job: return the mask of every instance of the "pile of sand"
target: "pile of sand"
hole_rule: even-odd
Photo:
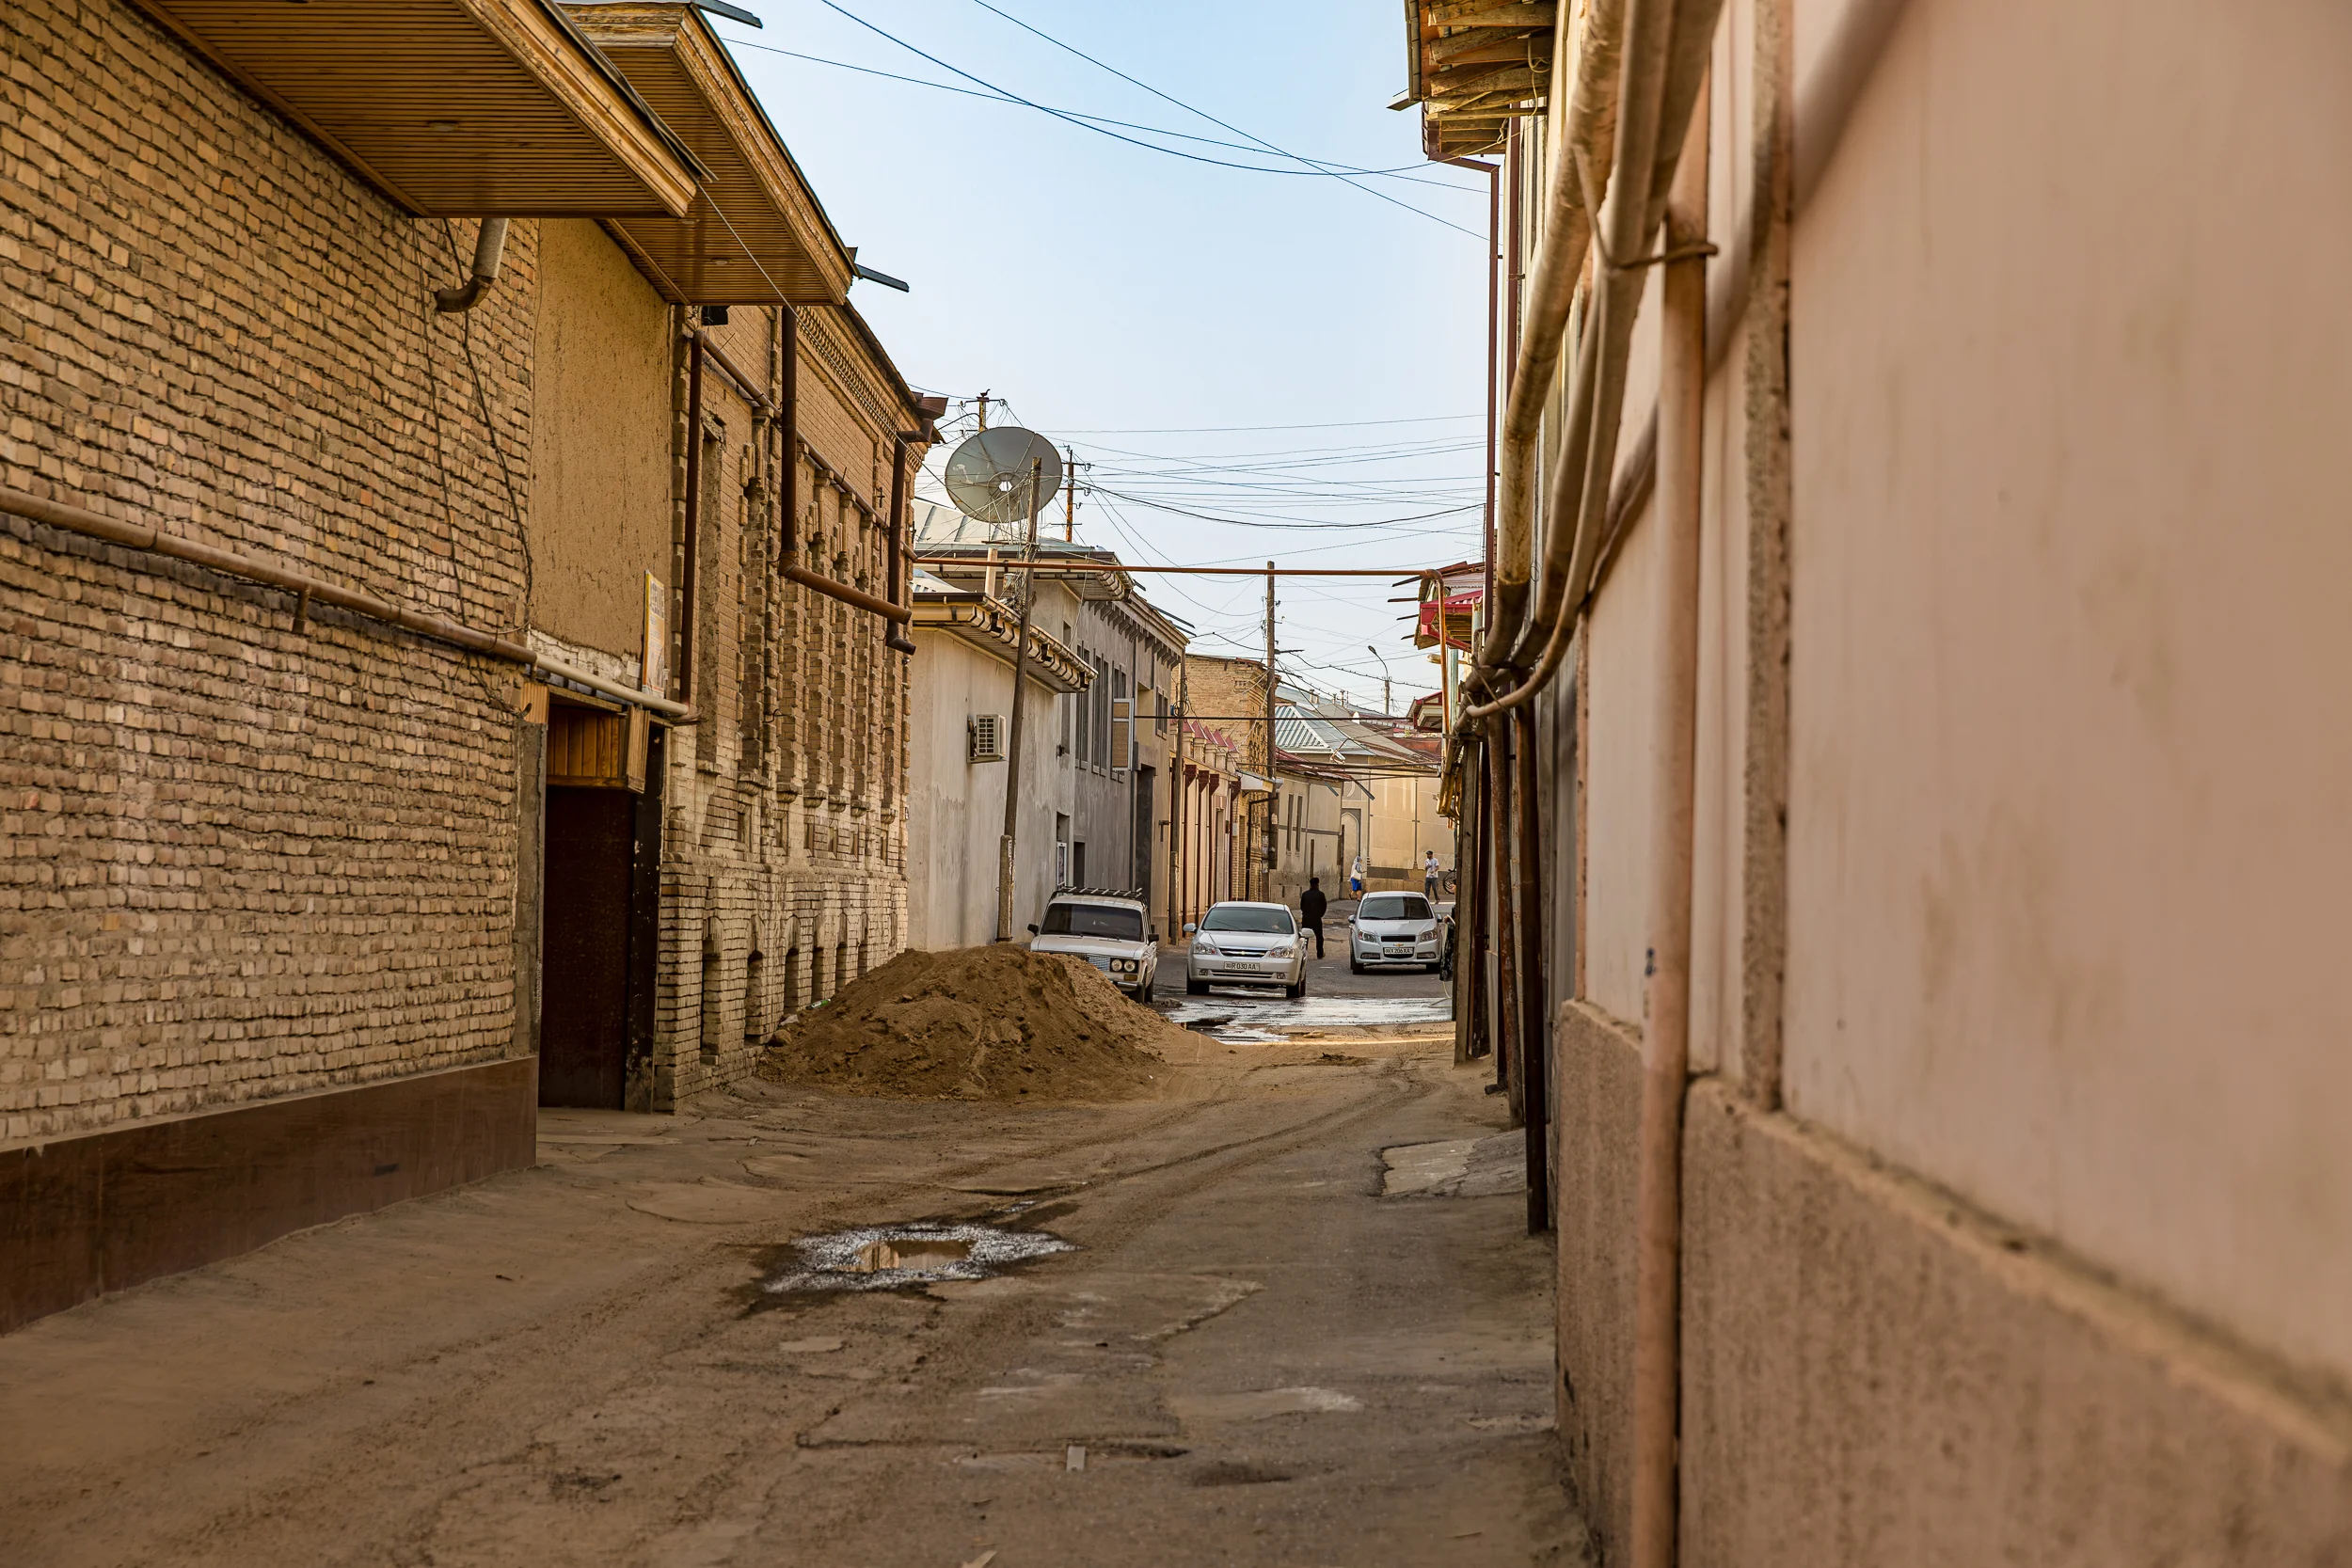
[[[1159,1014],[1126,998],[1101,973],[1080,960],[1002,944],[938,952],[908,951],[788,1022],[770,1043],[758,1072],[768,1080],[890,1098],[1013,1101],[1119,1099],[1152,1092],[1168,1084],[1167,1047],[1198,1043]]]

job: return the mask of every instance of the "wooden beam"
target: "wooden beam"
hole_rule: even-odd
[[[1481,72],[1454,82],[1432,84],[1426,103],[1440,108],[1460,107],[1480,97],[1505,90],[1526,91],[1542,88],[1548,81],[1549,71],[1535,71],[1523,67],[1507,67],[1502,69]]]
[[[1478,64],[1526,63],[1530,58],[1548,63],[1551,55],[1550,40],[1525,35],[1514,37],[1484,33],[1470,33],[1441,40],[1432,46],[1425,71],[1434,77],[1449,70]]]
[[[1518,4],[1503,0],[1452,0],[1448,3],[1427,6],[1424,9],[1424,26],[1470,27],[1520,27],[1551,30],[1555,25],[1557,7],[1549,0],[1518,0]]]

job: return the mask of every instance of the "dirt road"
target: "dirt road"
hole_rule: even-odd
[[[1382,1196],[1383,1149],[1491,1135],[1502,1113],[1439,1041],[1202,1042],[1171,1097],[1115,1106],[1007,1107],[868,1101],[750,1083],[668,1117],[548,1112],[537,1169],[293,1237],[253,1255],[92,1303],[0,1339],[0,1505],[10,1564],[706,1564],[993,1566],[1528,1564],[1581,1561],[1552,1457],[1548,1243],[1522,1235],[1522,1196]],[[893,1290],[768,1291],[802,1260],[789,1241],[850,1225],[961,1219],[1072,1245],[990,1277]]]

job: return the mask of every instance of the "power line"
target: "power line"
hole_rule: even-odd
[[[819,0],[827,8],[949,72],[1011,101],[1041,111],[1070,124],[1124,143],[1191,162],[1250,172],[1270,172],[1262,166],[1240,164],[1208,157],[1142,140],[1022,97],[952,65],[847,9],[834,0]],[[1485,243],[1488,237],[1367,186],[1356,185],[1381,199]],[[1350,177],[1328,170],[1315,171],[1355,185]],[[1301,163],[1308,162],[1290,153],[1280,154]]]
[[[737,38],[728,38],[728,46],[767,53],[806,62],[984,101],[1028,108],[1043,107],[997,91],[981,91]],[[1475,194],[1476,187],[1416,175],[1414,171],[1430,166],[1424,162],[1390,168],[1359,167],[1331,161],[1311,160],[1329,166],[1324,169],[1258,168],[1258,172],[1295,176],[1324,172],[1333,175],[1375,176],[1467,194]],[[1250,143],[1227,141],[1074,110],[1054,109],[1046,111],[1073,119],[1213,147],[1253,152],[1260,150]]]
[[[1356,189],[1484,241],[1489,237],[1454,224],[1341,174],[1318,166],[1313,161],[1293,152],[1145,83],[1016,17],[986,0],[974,0],[975,4],[1025,31],[1175,106],[1318,172],[1331,174]]]
[[[1483,419],[1483,413],[1453,416],[1434,416],[1314,423],[1249,425],[1246,426],[1098,429],[1063,429],[1063,435],[1133,435],[1247,433],[1271,431],[1354,428],[1405,424],[1457,421]]]

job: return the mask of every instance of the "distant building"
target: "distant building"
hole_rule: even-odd
[[[1025,669],[1030,685],[1017,756],[1009,725],[1018,627],[1018,609],[977,586],[961,587],[924,570],[914,578],[915,659],[910,735],[908,804],[908,946],[930,950],[985,944],[996,935],[1001,836],[1009,774],[1018,768],[1022,794],[1011,935],[1025,935],[1057,881],[1063,762],[1053,715],[1063,697],[1083,697],[1095,677],[1089,665],[1057,637],[1032,627]]]
[[[1091,886],[1133,891],[1158,913],[1167,906],[1171,847],[1176,706],[1189,629],[1150,603],[1113,552],[1058,540],[1040,540],[1032,626],[1075,657],[1086,679],[1029,711],[1026,721],[1036,738],[1052,746],[1043,794],[1053,816],[1041,827],[1053,850],[1041,885],[1032,894],[1026,870],[1019,882],[1019,907],[1035,911],[1056,885]],[[1010,604],[1020,580],[1018,531],[977,523],[944,507],[917,501],[914,542],[926,570],[944,587]],[[1015,923],[1022,935],[1034,911]]]

